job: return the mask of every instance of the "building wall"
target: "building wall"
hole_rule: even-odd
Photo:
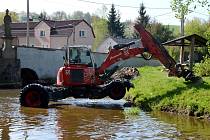
[[[80,23],[75,27],[75,44],[70,44],[73,45],[88,45],[92,46],[94,41],[94,37],[91,29],[84,21]],[[84,37],[80,37],[79,32],[81,31],[85,31],[85,33]],[[71,43],[73,43],[73,39],[74,33],[72,33],[71,39]]]
[[[96,50],[96,52],[104,53],[108,53],[109,49],[109,47],[111,47],[117,44],[113,39],[109,37],[110,38],[105,39],[105,40]]]
[[[35,40],[34,44],[35,42],[35,46],[43,48],[50,48],[50,28],[45,22],[41,21],[34,29],[34,34]],[[40,36],[40,32],[43,31],[45,32],[45,35],[44,36]]]
[[[55,48],[60,49],[66,46],[67,44],[67,39],[69,38],[64,36],[56,37],[51,36],[50,42],[51,40],[50,45],[51,43],[51,48]]]
[[[16,43],[20,46],[25,46],[27,44],[26,41],[26,37],[20,36],[19,35],[17,42],[19,43]],[[31,37],[30,35],[29,40],[29,46],[35,46],[34,37]]]

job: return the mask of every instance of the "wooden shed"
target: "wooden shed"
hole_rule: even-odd
[[[162,43],[162,45],[171,46],[176,46],[180,47],[180,63],[182,64],[184,61],[184,51],[185,47],[190,47],[189,56],[189,67],[191,71],[193,66],[194,60],[194,53],[195,47],[205,47],[205,48],[208,53],[208,49],[206,43],[207,45],[207,39],[204,38],[196,34],[191,34],[193,35],[183,36],[178,38]]]

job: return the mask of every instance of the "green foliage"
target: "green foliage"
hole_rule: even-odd
[[[173,59],[177,61],[179,60],[179,52],[180,50],[179,49],[181,48],[177,47],[166,47],[166,48],[168,51],[170,55],[170,57],[171,55]]]
[[[208,5],[209,8],[208,1],[209,0],[171,0],[171,5],[170,5],[172,9],[172,11],[174,11],[177,19],[178,18],[182,18],[189,13],[191,9],[196,9],[196,8],[198,5],[199,4],[203,7],[207,5]]]
[[[104,40],[108,34],[108,28],[107,21],[106,19],[100,18],[96,16],[93,17],[92,25],[96,38],[95,37],[94,43],[92,49],[92,50],[96,50],[96,49]]]
[[[173,34],[175,38],[176,37],[180,36],[180,26],[178,25],[169,25],[169,28],[172,32],[173,30]]]
[[[184,79],[175,77],[167,77],[167,73],[162,71],[162,67],[143,67],[139,69],[141,76],[137,78],[133,81],[135,88],[130,90],[128,94],[125,95],[128,97],[132,97],[134,104],[142,109],[147,110],[154,110],[169,111],[181,113],[185,113],[189,115],[195,115],[197,116],[207,114],[205,115],[210,115],[210,109],[209,105],[210,101],[210,77],[203,78],[204,82],[202,83],[189,83],[184,81]]]
[[[207,44],[209,55],[210,53],[210,20],[207,24],[207,28],[208,27],[205,33],[204,34],[207,40],[208,40]]]
[[[126,109],[124,110],[124,114],[127,116],[138,116],[140,112],[140,109],[137,107],[131,107],[133,108]]]
[[[165,26],[158,22],[156,22],[155,20],[151,22],[149,27],[148,28],[148,29],[150,32],[156,39],[157,40],[161,43],[165,42],[169,40],[174,39],[173,32],[173,30],[170,30],[169,26]]]
[[[120,15],[116,13],[116,11],[114,5],[113,3],[109,12],[108,19],[108,27],[109,35],[115,37],[122,37],[123,39],[124,35],[124,26],[120,21]]]
[[[90,24],[91,24],[92,18],[89,12],[85,13],[84,13],[81,11],[74,11],[72,15],[69,14],[67,18],[68,19],[84,19]]]
[[[138,10],[139,16],[137,18],[136,22],[134,23],[138,24],[142,24],[144,28],[145,27],[146,28],[149,23],[150,19],[149,15],[146,14],[146,12],[145,7],[143,3],[141,3],[140,6],[139,12]]]
[[[194,67],[194,71],[195,71],[197,75],[202,76],[210,76],[210,58],[206,57],[202,62],[195,65]]]
[[[199,36],[205,37],[205,32],[207,31],[208,27],[210,31],[210,26],[207,26],[209,25],[205,22],[202,22],[199,18],[195,18],[192,20],[187,20],[185,26],[185,34],[188,35],[194,34],[201,35]]]

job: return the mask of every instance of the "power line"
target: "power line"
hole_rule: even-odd
[[[210,17],[210,13],[209,15],[201,13],[196,11],[192,11],[192,12],[206,16]]]
[[[96,2],[85,0],[76,0],[79,1],[89,3],[96,4],[105,5],[109,5],[109,6],[113,4],[109,3],[106,3]],[[135,6],[121,5],[114,4],[115,6],[129,8],[141,8],[138,6],[139,7]],[[170,8],[155,8],[147,7],[145,8],[152,9],[157,9],[155,10],[164,9],[172,9]]]
[[[164,13],[159,15],[153,16],[154,18],[157,17],[168,15],[168,14],[172,14],[174,12],[167,12],[169,13]]]

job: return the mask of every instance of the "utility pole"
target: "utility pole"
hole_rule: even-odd
[[[182,39],[181,42],[180,55],[180,63],[182,64],[184,61],[184,39]],[[183,38],[184,34],[184,15],[182,11],[181,16],[181,35]]]
[[[26,45],[29,46],[29,0],[27,0],[27,28],[26,41]]]

